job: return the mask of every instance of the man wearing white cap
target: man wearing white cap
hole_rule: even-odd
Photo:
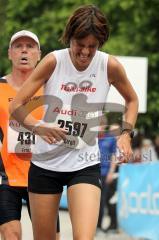
[[[0,155],[0,231],[4,240],[22,240],[22,235],[21,224],[20,224],[22,204],[22,199],[26,200],[29,209],[29,202],[27,189],[28,179],[28,170],[30,165],[31,151],[30,145],[23,147],[23,142],[28,140],[32,144],[34,144],[34,137],[33,133],[27,133],[27,137],[23,131],[21,127],[15,120],[9,118],[8,106],[26,79],[30,76],[41,56],[40,45],[38,37],[33,33],[24,29],[14,34],[11,38],[8,51],[8,56],[12,63],[12,72],[0,79],[0,94],[1,98],[0,105],[0,134],[2,145]],[[42,109],[37,109],[35,112],[35,116],[40,120],[42,116]],[[35,94],[38,96],[42,95],[42,89]],[[59,239],[59,225],[57,228],[57,239]],[[18,131],[13,131],[13,127],[16,127]],[[20,143],[20,148],[16,148]]]
[[[40,43],[38,37],[33,33],[27,30],[22,30],[14,34],[11,38],[10,42],[10,46],[9,47],[11,48],[13,42],[15,42],[15,40],[20,39],[18,38],[25,37],[30,38],[35,41],[35,42],[38,46],[39,50],[40,48]]]

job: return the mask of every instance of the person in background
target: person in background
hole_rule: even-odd
[[[159,134],[157,134],[154,139],[154,147],[157,155],[158,161],[159,159]]]
[[[134,163],[140,163],[141,161],[141,145],[144,138],[144,134],[140,132],[140,131],[136,129],[136,131],[132,140],[133,158],[132,156],[131,162]]]
[[[113,133],[111,132],[115,129],[120,127],[117,125],[111,125],[108,131],[106,133],[105,126],[106,125],[101,125],[100,130],[98,142],[99,144],[100,154],[100,158],[101,164],[100,162],[101,170],[101,178],[102,182],[101,195],[100,208],[98,222],[97,227],[97,231],[99,230],[103,230],[102,224],[104,215],[104,211],[106,206],[107,193],[108,189],[107,182],[106,183],[108,173],[111,165],[112,160],[114,160],[114,157],[116,153],[116,139]]]
[[[117,188],[118,170],[119,167],[117,162],[116,159],[116,154],[114,155],[113,153],[111,160],[110,167],[105,181],[107,186],[106,204],[107,211],[109,218],[110,222],[108,227],[105,229],[104,230],[105,233],[113,232],[117,232],[118,230],[117,214],[116,207],[117,201],[116,196]]]
[[[10,105],[10,111],[13,116],[27,128],[35,133],[38,137],[34,152],[32,156],[32,163],[29,172],[29,184],[28,186],[34,236],[34,240],[51,240],[55,235],[57,216],[60,198],[63,190],[63,186],[67,186],[68,203],[70,216],[72,225],[73,239],[84,240],[92,240],[95,235],[99,211],[101,190],[99,153],[98,140],[98,131],[91,131],[94,114],[96,117],[102,111],[111,84],[118,90],[125,100],[127,109],[125,116],[125,120],[121,134],[118,139],[117,144],[125,159],[127,161],[132,153],[130,135],[136,121],[138,108],[138,99],[131,85],[121,64],[112,56],[98,50],[108,40],[109,32],[108,21],[102,12],[95,5],[85,5],[75,10],[67,23],[61,41],[67,45],[67,48],[49,53],[38,65],[33,73],[24,84]],[[25,104],[29,100],[38,89],[45,84],[45,90],[44,95],[46,100],[51,101],[50,108],[46,110],[44,120],[40,122],[30,114],[25,115]],[[86,118],[86,113],[90,113]]]
[[[4,240],[18,240],[22,239],[22,232],[20,220],[22,208],[22,198],[26,201],[29,213],[30,213],[28,194],[27,190],[28,180],[28,171],[30,164],[31,153],[30,150],[30,144],[23,145],[23,141],[34,142],[34,137],[36,137],[27,131],[26,134],[16,120],[9,119],[9,105],[23,84],[33,71],[41,56],[40,45],[38,37],[32,32],[25,30],[23,30],[16,33],[11,37],[8,53],[8,57],[12,64],[12,72],[0,79],[0,94],[1,98],[0,105],[0,141],[1,145],[0,160],[0,231],[1,235]],[[34,115],[37,119],[41,119],[43,111],[42,109],[35,109]],[[41,89],[37,92],[36,96],[42,95],[42,91]],[[57,239],[59,239],[59,227],[58,225],[57,235]],[[12,130],[16,128],[17,132]],[[16,147],[20,144],[20,148]],[[26,153],[23,153],[24,149]]]
[[[155,152],[155,148],[151,139],[147,138],[145,138],[142,140],[141,147],[141,151],[140,149],[141,155],[141,162],[149,162],[156,161],[158,160],[156,150]]]

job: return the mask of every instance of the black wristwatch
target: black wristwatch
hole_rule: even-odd
[[[127,128],[121,130],[121,134],[125,133],[124,132],[128,133],[131,139],[134,137],[134,131],[131,129],[125,129]]]

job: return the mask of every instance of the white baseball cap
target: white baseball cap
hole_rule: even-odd
[[[28,37],[34,40],[38,45],[38,46],[40,50],[40,43],[38,38],[33,32],[26,30],[23,30],[19,31],[12,35],[10,42],[9,47],[11,47],[12,43],[16,40],[21,37]]]

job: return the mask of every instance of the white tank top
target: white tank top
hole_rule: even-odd
[[[99,124],[99,116],[104,106],[109,89],[107,70],[108,54],[98,51],[96,53],[87,69],[83,71],[78,71],[73,64],[70,57],[68,49],[64,49],[53,52],[57,62],[54,71],[45,86],[44,92],[45,98],[45,116],[43,121],[53,123],[68,130],[67,140],[63,143],[50,145],[38,136],[36,145],[33,151],[32,162],[36,165],[45,169],[62,172],[67,172],[79,170],[89,166],[94,165],[100,162],[100,155],[98,146],[97,131]]]

